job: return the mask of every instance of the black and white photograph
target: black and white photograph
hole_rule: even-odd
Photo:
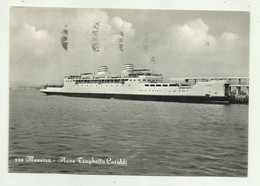
[[[25,6],[11,5],[8,10],[9,17],[8,98],[8,127],[7,173],[13,175],[40,175],[109,176],[121,176],[147,178],[160,177],[175,178],[231,178],[247,180],[250,175],[250,165],[252,161],[250,141],[250,113],[255,103],[252,96],[251,78],[251,43],[252,15],[250,11],[238,10],[228,10],[136,8],[37,6]]]
[[[192,11],[100,9],[10,7],[10,95],[9,172],[125,175],[178,176],[247,176],[248,140],[249,44],[249,12]]]

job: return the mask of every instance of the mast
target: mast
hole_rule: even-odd
[[[78,73],[80,77],[81,72],[79,71],[81,71],[80,66],[80,62],[79,60],[78,67]]]
[[[151,73],[154,74],[155,73],[154,66],[156,63],[155,58],[153,56],[151,59]]]

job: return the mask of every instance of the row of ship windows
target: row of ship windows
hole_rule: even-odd
[[[140,92],[161,92],[161,90],[137,90]],[[179,91],[175,90],[169,90],[169,92],[188,92],[188,90],[177,90]]]
[[[156,87],[154,86],[158,87],[162,87],[175,86],[180,86],[177,84],[145,84],[146,87]]]
[[[181,89],[183,90],[178,90],[178,92],[188,92],[188,90],[186,89]],[[177,92],[177,90],[169,90],[169,92]],[[137,90],[140,91],[149,91],[150,93],[150,90]],[[102,86],[109,86],[107,85],[99,85]],[[161,93],[161,90],[157,90],[159,92],[160,91]],[[152,90],[153,91],[157,92],[156,91],[156,90]],[[78,83],[77,86],[80,86]],[[82,83],[81,86],[84,86]],[[95,86],[93,85],[88,85],[91,86]],[[118,86],[120,85],[116,85],[114,86]],[[124,86],[124,84],[121,85]],[[112,86],[114,85],[109,85]],[[127,85],[130,86],[132,85]],[[86,86],[88,86],[87,84]],[[98,86],[97,84],[96,86]]]
[[[123,83],[128,80],[122,79],[117,79],[115,80],[76,80],[75,83],[78,84],[78,83],[91,84],[95,83],[98,84],[103,84],[118,83]]]
[[[161,92],[161,90],[139,90],[137,91],[144,92],[142,91],[147,92]],[[185,90],[184,89],[180,90],[176,91],[178,90],[169,90],[169,92],[188,92],[188,90]],[[103,86],[107,86],[109,85],[105,85]],[[81,85],[76,85],[79,86]],[[94,85],[89,85],[92,86]],[[82,84],[81,86],[83,86]],[[87,84],[86,86],[88,86]],[[96,86],[98,86],[97,84]],[[113,86],[112,84],[111,86]],[[118,86],[117,84],[116,86]],[[122,86],[124,86],[123,84]]]
[[[104,84],[111,83],[124,83],[124,82],[129,80],[127,79],[116,79],[114,80],[65,80],[65,82],[75,82],[76,84],[81,83],[87,84],[91,84],[95,83],[99,84],[103,83],[102,84],[106,83]]]
[[[142,79],[142,81],[155,82],[159,82],[161,80],[157,79],[151,79],[153,80],[149,79]],[[141,79],[129,79],[129,81],[141,81]]]
[[[177,84],[145,84],[146,87],[166,87],[171,86],[169,87],[176,86],[180,86]],[[80,80],[82,81],[76,81],[76,84],[81,83],[79,84],[85,83],[89,84],[96,83],[100,84],[102,83],[102,84],[106,83],[104,84],[111,83],[125,83],[122,81],[120,82],[119,80],[117,81],[111,82],[85,82],[85,80]],[[70,80],[66,80],[65,82],[71,82]],[[186,87],[184,88],[188,88],[190,87]]]
[[[108,85],[99,85],[101,86],[110,86]],[[84,85],[87,86],[95,86],[93,85]],[[78,83],[77,86],[80,86]],[[82,83],[81,86],[84,86]],[[118,86],[120,85],[116,85],[114,86]],[[124,84],[121,85],[124,86]],[[94,85],[97,86],[98,86],[98,85]],[[109,85],[112,86],[114,85]],[[74,86],[75,86],[75,85],[74,84]],[[129,84],[129,86],[130,86],[130,85]]]
[[[113,80],[65,80],[65,82],[69,82],[84,83],[120,83],[124,82],[129,80],[128,79],[115,79]],[[154,80],[147,79],[143,79],[143,81],[150,81],[159,82],[159,80],[158,79]],[[141,79],[129,79],[130,82],[131,81],[141,81]]]

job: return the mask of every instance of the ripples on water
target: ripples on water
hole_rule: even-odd
[[[35,90],[10,90],[10,97],[9,157],[9,172],[67,173],[88,174],[139,175],[203,176],[247,176],[248,138],[248,105],[231,105],[199,104],[133,101],[123,100],[113,100],[86,98],[79,98],[60,96],[46,96]],[[56,158],[63,156],[74,158],[82,156],[89,158],[127,158],[127,166],[111,165],[100,165],[49,163],[14,163],[14,157],[24,157],[31,154],[37,158]]]

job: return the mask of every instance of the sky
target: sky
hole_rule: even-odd
[[[198,77],[249,77],[249,22],[250,16],[248,12],[214,11],[156,10],[112,9],[90,9],[68,8],[43,8],[21,7],[11,7],[10,12],[10,85],[31,85],[54,84],[62,83],[64,76],[87,72],[97,72],[97,68],[105,64],[113,75],[119,73],[123,64],[132,63],[136,68],[153,68],[167,78]],[[100,44],[100,52],[94,52],[91,47],[93,26],[96,22],[100,23],[99,33],[97,38]],[[64,50],[61,44],[60,38],[65,24],[68,24],[68,51]],[[118,43],[121,30],[124,34],[123,43],[123,52],[119,50]],[[151,61],[152,56],[156,61],[153,67]]]

